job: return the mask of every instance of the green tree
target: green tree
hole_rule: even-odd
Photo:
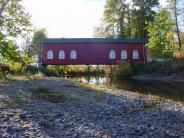
[[[126,0],[107,0],[104,11],[104,16],[101,24],[99,25],[101,26],[96,27],[95,30],[94,36],[107,37],[113,38],[114,37],[126,37],[125,30],[125,19],[126,15],[127,5],[125,4]]]
[[[158,0],[132,0],[132,3],[127,3],[131,1],[125,0],[107,0],[104,11],[103,19],[98,27],[96,27],[94,32],[94,36],[104,37],[108,37],[113,38],[113,37],[124,38],[146,37],[147,37],[148,33],[146,27],[147,29],[147,24],[144,22],[152,21],[155,14],[154,8],[159,5],[159,4]]]
[[[155,15],[154,20],[153,22],[148,22],[148,27],[147,29],[149,33],[149,40],[148,45],[149,53],[149,57],[154,58],[168,58],[173,56],[174,41],[173,26],[174,23],[169,12],[165,9],[160,9],[160,11]]]
[[[47,38],[47,34],[46,29],[38,29],[40,30],[36,30],[34,33],[31,46],[31,50],[32,56],[38,56],[40,53],[40,41],[45,38]]]
[[[30,16],[25,11],[21,4],[21,0],[0,0],[0,50],[1,58],[8,59],[8,60],[13,59],[13,60],[16,58],[14,58],[18,53],[16,52],[17,48],[15,44],[15,38],[16,38],[21,35],[22,36],[24,36],[27,32],[31,30],[30,26],[31,26],[30,20]]]
[[[132,16],[133,21],[131,21],[135,24],[132,25],[134,29],[134,37],[142,37],[146,38],[148,34],[147,30],[147,26],[146,22],[153,21],[154,15],[155,15],[155,11],[152,9],[158,6],[159,5],[159,1],[157,0],[132,0],[133,3]]]

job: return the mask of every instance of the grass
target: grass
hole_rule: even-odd
[[[36,88],[31,90],[31,92],[32,92],[36,94],[47,94],[51,92],[49,88],[45,87],[38,87]]]
[[[94,97],[95,101],[99,102],[103,100],[105,95],[105,92],[104,91],[108,88],[103,87],[95,86],[97,85],[92,85],[85,83],[79,83],[80,86],[86,88],[86,90],[87,92],[93,90],[95,92],[95,96]]]
[[[40,99],[41,99],[47,100],[54,103],[58,103],[63,102],[66,98],[65,94],[59,92],[57,93],[50,90],[49,88],[45,87],[38,87],[34,89],[31,89],[31,91],[34,95],[36,97]]]
[[[17,104],[18,106],[23,104],[28,103],[28,101],[22,98],[18,97],[13,97],[12,99],[13,103]]]
[[[68,98],[72,101],[80,101],[80,99],[76,96],[73,95]]]
[[[11,97],[10,99],[1,98],[0,96],[0,104],[2,105],[3,103],[3,107],[7,107],[5,106],[13,108],[17,108],[26,103],[28,103],[28,101],[24,99],[17,96],[13,96],[15,97]]]
[[[48,97],[46,97],[48,101],[55,103],[59,103],[64,101],[66,98],[64,94],[63,93],[59,94],[50,94],[49,92]]]

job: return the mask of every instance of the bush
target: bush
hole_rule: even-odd
[[[31,74],[35,74],[39,72],[39,68],[34,66],[27,66],[25,69],[25,71],[31,73]]]
[[[115,68],[114,70],[113,68],[113,76],[114,76],[118,79],[122,79],[124,77],[129,77],[133,75],[132,68],[131,64],[129,62],[123,61],[119,61],[116,67]]]
[[[47,76],[58,76],[58,75],[54,70],[48,69],[44,67],[40,67],[39,70],[39,71]]]
[[[4,64],[0,63],[0,78],[1,80],[4,76],[5,78],[6,73],[10,71],[10,68],[8,64]]]
[[[16,62],[10,62],[9,65],[10,65],[10,69],[11,73],[16,74],[18,73],[19,75],[22,71],[22,63]]]

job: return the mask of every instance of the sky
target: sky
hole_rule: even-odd
[[[56,38],[66,37],[64,38],[81,37],[92,37],[93,31],[94,26],[98,25],[103,14],[103,9],[105,2],[105,0],[24,0],[24,5],[26,9],[30,14],[32,17],[32,22],[35,28],[46,28],[46,29],[48,33],[48,37]]]
[[[84,38],[88,38],[93,37],[93,35],[94,27],[98,25],[100,21],[103,16],[104,7],[106,0],[23,0],[23,4],[27,11],[30,13],[32,22],[35,28],[44,28],[46,29],[48,33],[48,37],[53,38]],[[161,0],[161,4],[165,5],[165,0]]]

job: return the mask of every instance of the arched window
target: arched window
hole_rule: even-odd
[[[47,59],[53,59],[53,54],[52,50],[48,50],[47,55]]]
[[[122,50],[121,55],[121,59],[124,60],[122,59],[127,59],[127,51],[126,50]]]
[[[134,50],[133,53],[133,59],[139,59],[139,54],[137,50]]]
[[[109,59],[115,59],[116,58],[116,54],[114,50],[111,50],[109,53]]]
[[[70,58],[73,59],[77,59],[77,54],[76,50],[72,50],[70,54]]]
[[[62,50],[60,50],[59,55],[59,59],[65,59],[65,52]]]

